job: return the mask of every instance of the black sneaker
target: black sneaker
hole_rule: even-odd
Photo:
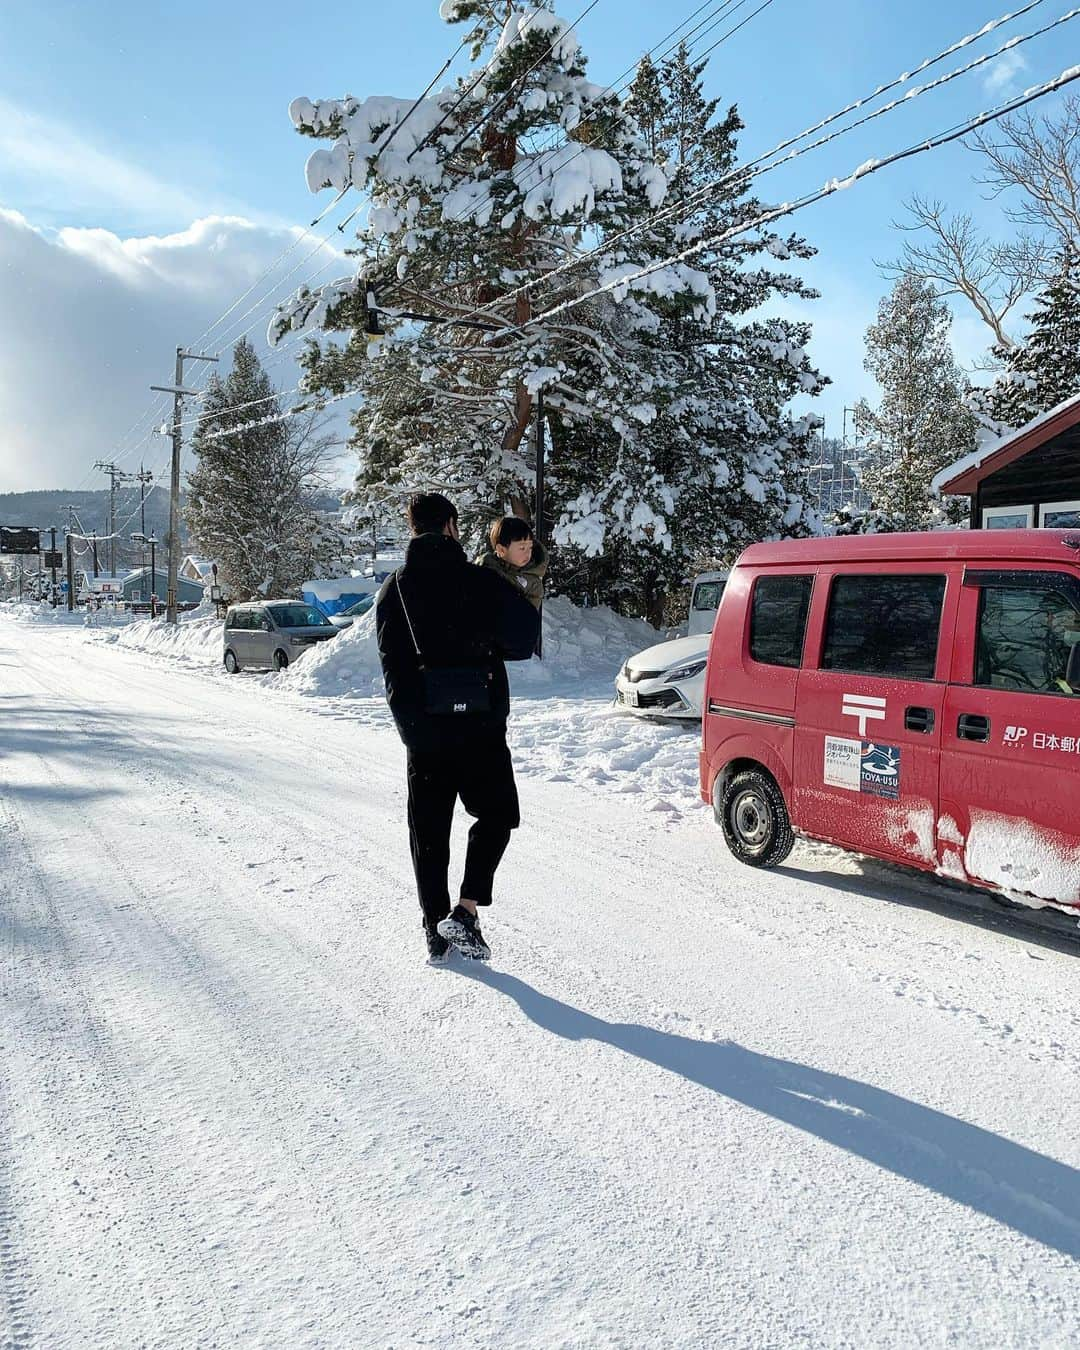
[[[450,943],[436,931],[429,929],[426,924],[423,925],[428,955],[428,965],[442,965],[446,963],[450,954]]]
[[[447,918],[437,924],[437,933],[465,958],[483,961],[490,960],[491,952],[483,937],[476,917],[462,906],[458,904]]]

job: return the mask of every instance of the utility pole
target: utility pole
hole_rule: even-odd
[[[110,547],[109,556],[110,562],[109,567],[110,575],[115,577],[117,568],[116,556],[115,519],[115,498],[117,483],[125,480],[130,476],[123,471],[113,462],[99,460],[95,462],[94,467],[109,475],[110,479],[110,497],[108,530]]]
[[[185,352],[179,345],[176,349],[174,376],[174,385],[170,387],[152,386],[152,391],[172,393],[174,397],[169,519],[167,600],[166,621],[170,624],[177,624],[177,581],[179,561],[178,527],[179,523],[178,501],[179,497],[182,438],[181,416],[182,398],[195,395],[199,391],[183,388],[184,362],[191,360],[217,362],[219,357]]]
[[[67,608],[69,612],[73,612],[75,607],[75,578],[72,534],[68,532],[65,539],[68,589],[67,594]]]
[[[151,597],[150,601],[151,611],[151,617],[156,618],[157,614],[156,577],[156,546],[157,542],[156,537],[151,537],[149,541],[151,553]]]
[[[139,472],[135,477],[140,485],[140,529],[145,539],[145,516],[146,486],[153,481],[153,474],[145,470],[141,463]]]
[[[57,580],[56,557],[56,531],[55,527],[50,527],[50,552],[51,574],[51,592],[50,598],[53,609],[57,607]]]
[[[91,543],[92,545],[93,575],[96,580],[98,576],[98,558],[97,547],[96,530],[92,530]]]

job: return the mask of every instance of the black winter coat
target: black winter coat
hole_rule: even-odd
[[[388,702],[402,740],[409,749],[425,753],[466,749],[478,740],[504,735],[509,709],[509,688],[503,660],[529,660],[536,646],[540,616],[528,601],[491,570],[470,565],[459,543],[444,535],[424,534],[409,542],[404,566],[383,584],[376,603],[376,630]],[[491,713],[433,717],[424,711],[424,680],[396,587],[398,580],[426,667],[469,667],[491,671]]]

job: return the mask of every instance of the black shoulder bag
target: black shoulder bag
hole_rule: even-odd
[[[478,667],[426,667],[402,593],[399,576],[395,573],[395,582],[400,602],[408,627],[423,679],[425,695],[425,712],[430,715],[450,716],[491,712],[491,670]]]

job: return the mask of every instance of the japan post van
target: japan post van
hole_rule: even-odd
[[[744,552],[730,576],[715,623],[706,674],[699,784],[735,857],[752,866],[775,866],[789,854],[796,833],[1036,902],[1074,910],[1080,903],[1080,535],[1050,528],[808,539],[753,546]]]

